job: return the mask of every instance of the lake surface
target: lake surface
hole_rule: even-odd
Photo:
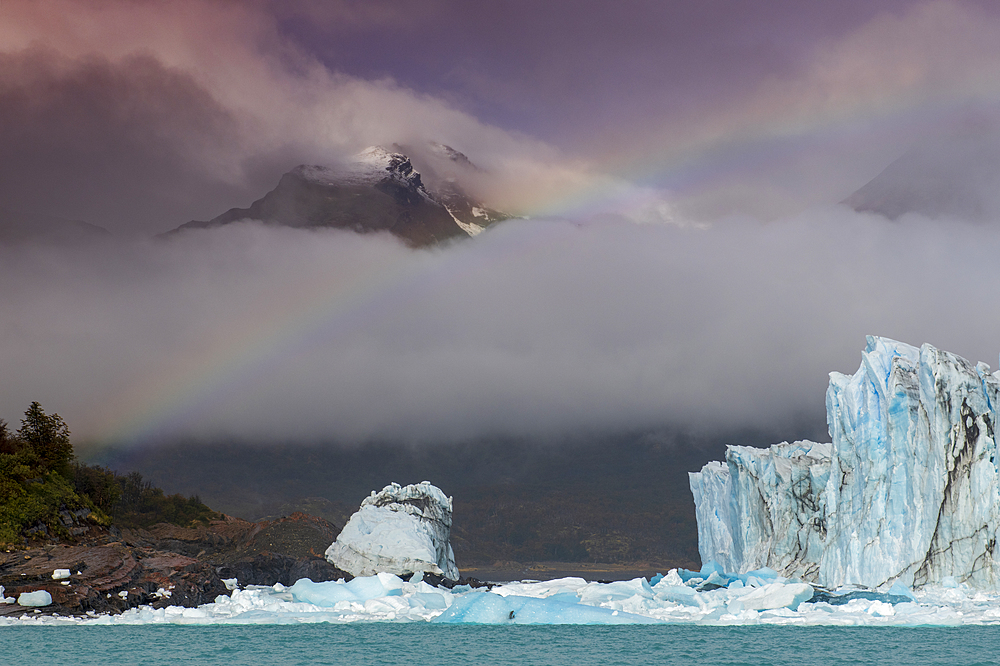
[[[343,664],[466,666],[472,665],[611,666],[618,664],[674,664],[765,665],[820,664],[831,666],[853,664],[961,665],[996,664],[1000,653],[1000,626],[922,627],[654,626],[494,626],[366,623],[345,625],[327,624],[230,626],[0,626],[0,651],[6,664],[54,665],[131,664],[157,665],[196,664],[228,666]]]

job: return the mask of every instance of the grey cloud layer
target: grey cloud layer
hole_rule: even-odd
[[[996,361],[1000,311],[987,305],[995,301],[991,268],[1000,246],[1000,233],[991,227],[910,219],[899,225],[833,208],[771,226],[739,221],[706,230],[646,225],[533,221],[507,223],[472,241],[432,251],[408,251],[390,238],[243,226],[186,234],[169,243],[116,245],[74,250],[45,248],[0,250],[2,328],[0,413],[12,421],[32,399],[65,416],[81,439],[233,436],[256,441],[397,439],[423,441],[505,434],[540,434],[581,429],[628,429],[669,425],[703,430],[774,425],[805,414],[821,420],[828,371],[854,372],[867,333],[933,344],[977,360]]]
[[[770,218],[841,200],[903,152],[916,137],[937,131],[968,106],[996,99],[999,25],[994,3],[894,0],[803,5],[797,2],[684,2],[576,3],[571,12],[559,3],[429,3],[418,11],[392,2],[189,2],[83,3],[66,0],[6,0],[0,8],[0,201],[7,207],[77,219],[137,233],[162,232],[191,219],[209,219],[233,206],[245,206],[273,186],[282,172],[300,163],[333,163],[371,144],[432,140],[454,145],[491,173],[482,193],[496,208],[535,215],[560,214],[599,190],[639,199],[627,182],[672,198],[690,216],[714,220],[735,211]]]
[[[0,142],[4,158],[0,162],[0,198],[7,207],[105,224],[118,229],[173,226],[194,210],[217,207],[220,199],[240,197],[246,193],[222,180],[208,168],[207,155],[239,157],[231,147],[239,143],[241,129],[237,120],[187,74],[168,69],[152,56],[132,56],[116,64],[98,55],[73,60],[41,46],[17,53],[0,55]]]

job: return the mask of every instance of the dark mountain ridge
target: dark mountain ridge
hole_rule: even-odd
[[[873,212],[894,220],[908,213],[920,214],[930,218],[954,218],[983,222],[1000,218],[1000,128],[974,127],[942,136],[930,137],[914,146],[842,202],[859,212]]]
[[[451,239],[476,235],[487,225],[508,217],[472,200],[454,177],[434,177],[435,187],[429,190],[407,154],[373,146],[355,156],[350,163],[337,167],[301,165],[284,174],[275,188],[246,208],[233,208],[208,221],[190,221],[169,233],[195,228],[209,228],[249,220],[300,228],[335,228],[351,230],[359,233],[390,232],[413,246],[425,246]],[[479,170],[464,155],[443,145],[445,158],[457,164],[459,168]]]
[[[52,245],[73,245],[105,239],[111,236],[110,232],[105,228],[79,220],[72,220],[55,216],[16,210],[0,208],[0,243],[10,244],[26,242],[42,243]]]

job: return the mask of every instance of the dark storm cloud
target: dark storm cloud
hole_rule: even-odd
[[[410,251],[390,238],[245,226],[186,234],[166,243],[121,240],[80,248],[0,247],[0,414],[13,421],[32,399],[65,416],[79,438],[105,442],[180,436],[356,441],[374,438],[417,440],[675,425],[698,429],[769,426],[806,414],[821,419],[827,371],[854,372],[867,332],[934,344],[976,360],[996,360],[994,270],[999,234],[989,226],[911,218],[896,223],[839,209],[802,209],[808,203],[838,201],[872,177],[911,143],[969,105],[989,106],[1000,92],[1000,28],[992,4],[965,2],[435,3],[89,2],[3,0],[0,17],[0,204],[149,234],[250,203],[296,163],[332,163],[370,144],[437,140],[464,151],[494,179],[484,190],[504,210],[565,215],[565,220],[513,220],[468,243],[426,251]],[[768,220],[785,210],[786,220],[769,225],[746,220],[748,211]],[[734,211],[745,221],[702,225]]]
[[[746,427],[774,428],[804,416],[821,422],[828,371],[855,372],[866,333],[884,335],[917,344],[927,341],[970,358],[996,362],[999,313],[991,307],[995,283],[988,278],[1000,241],[996,228],[911,218],[902,225],[834,208],[770,226],[744,220],[703,230],[624,223],[509,222],[474,240],[437,250],[410,251],[390,238],[243,226],[186,234],[166,243],[69,250],[41,249],[2,251],[3,377],[0,406],[10,421],[33,399],[66,417],[80,440],[116,441],[169,437],[237,438],[253,441],[442,441],[502,434],[527,435],[669,426],[707,432]]]
[[[815,47],[816,40],[838,37],[882,12],[901,11],[914,3],[896,0],[819,3],[712,0],[702,2],[641,0],[610,3],[591,0],[569,3],[520,1],[497,3],[475,3],[440,0],[415,6],[398,2],[273,4],[285,30],[311,45],[332,67],[365,77],[391,76],[414,88],[463,97],[481,117],[555,140],[604,141],[652,114],[675,113],[747,94],[767,76],[794,72],[800,59]]]
[[[91,222],[119,232],[163,232],[191,219],[208,219],[234,206],[245,206],[272,187],[283,172],[301,163],[334,164],[369,145],[439,141],[467,151],[496,174],[496,189],[506,209],[528,192],[549,186],[574,187],[594,176],[546,144],[485,124],[437,98],[400,86],[391,80],[364,80],[325,67],[306,49],[279,34],[263,3],[199,2],[74,3],[63,0],[13,1],[0,4],[0,152],[0,194],[4,208]]]
[[[85,220],[121,231],[157,232],[249,203],[272,187],[282,172],[300,163],[332,164],[372,144],[442,142],[461,150],[491,173],[492,206],[532,215],[578,213],[578,203],[628,191],[632,185],[670,195],[687,215],[712,220],[736,211],[771,219],[844,198],[902,153],[914,139],[953,119],[955,109],[997,97],[1000,31],[994,2],[792,2],[460,3],[441,0],[416,6],[393,2],[90,2],[6,0],[0,7],[0,52],[4,58],[4,105],[0,110],[0,151],[6,156],[0,189],[9,207]]]
[[[648,151],[659,150],[663,126],[681,124],[682,137],[699,119],[743,106],[764,86],[783,79],[807,91],[813,84],[804,78],[811,66],[828,67],[816,57],[874,23],[905,22],[928,6],[938,5],[942,13],[968,14],[987,24],[997,19],[997,6],[989,2],[914,2],[910,0],[846,0],[834,3],[807,3],[785,0],[764,3],[751,0],[630,0],[614,3],[600,1],[471,3],[458,0],[439,0],[416,7],[398,2],[274,3],[283,31],[315,52],[332,68],[367,78],[391,77],[405,85],[451,99],[485,120],[590,154],[619,156],[644,142]],[[891,34],[863,53],[871,64],[894,57]],[[938,20],[942,38],[949,32],[947,20]],[[887,31],[905,35],[905,28]]]
[[[185,73],[167,68],[151,56],[135,55],[115,64],[97,55],[74,61],[42,46],[22,52],[0,55],[0,137],[3,158],[0,162],[0,198],[7,207],[122,227],[156,228],[178,220],[193,207],[240,194],[239,190],[220,181],[210,168],[210,156],[227,154],[239,135],[237,121]]]

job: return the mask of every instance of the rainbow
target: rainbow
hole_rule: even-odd
[[[172,424],[198,421],[210,413],[215,405],[262,378],[307,345],[322,344],[323,337],[360,326],[386,308],[396,307],[410,293],[401,284],[463,279],[462,270],[469,274],[482,269],[469,251],[463,258],[448,264],[452,274],[414,280],[417,274],[432,271],[438,264],[419,261],[399,261],[393,269],[383,266],[348,277],[333,274],[303,288],[276,309],[251,313],[233,322],[231,328],[214,336],[214,341],[158,368],[155,381],[136,383],[150,388],[125,391],[110,405],[89,416],[95,445],[118,445],[150,440],[170,431]],[[652,155],[607,155],[599,171],[614,177],[546,193],[534,202],[531,216],[572,216],[612,206],[622,208],[623,191],[634,197],[636,190],[623,190],[622,181],[682,194],[703,190],[735,174],[783,159],[795,140],[809,137],[811,144],[837,141],[842,137],[872,126],[904,122],[916,127],[952,114],[961,106],[952,93],[919,94],[903,87],[851,96],[817,107],[802,105],[789,107],[786,96],[759,97],[753,108],[718,115],[687,136],[661,142],[671,146]],[[417,250],[428,255],[439,250]]]

